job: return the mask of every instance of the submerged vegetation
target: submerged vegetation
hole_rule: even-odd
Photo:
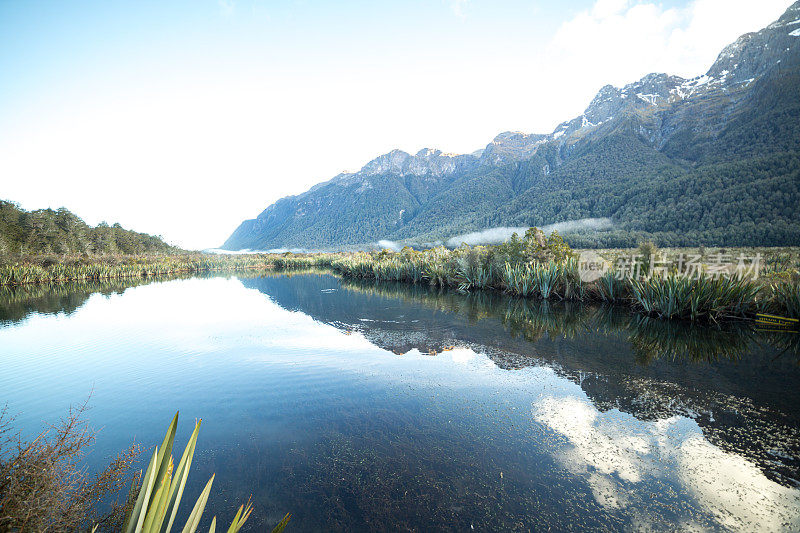
[[[6,408],[0,412],[0,531],[123,531],[127,533],[169,532],[180,527],[184,533],[194,533],[198,527],[211,491],[214,475],[206,484],[182,528],[176,520],[194,455],[201,421],[196,421],[194,430],[177,465],[173,462],[172,451],[177,428],[178,413],[171,422],[161,446],[156,446],[143,476],[141,472],[130,475],[140,453],[140,446],[134,445],[120,454],[101,472],[91,479],[79,465],[79,460],[95,440],[83,416],[85,405],[72,410],[61,424],[41,433],[31,442],[25,441],[20,433],[11,434],[12,419],[8,417]],[[252,513],[254,507],[250,502],[240,506],[226,532],[237,533]],[[97,509],[127,486],[131,486],[122,503],[113,501],[110,512],[102,514]],[[284,530],[291,517],[288,513],[272,531],[278,533]],[[209,531],[214,533],[217,524],[214,516]]]

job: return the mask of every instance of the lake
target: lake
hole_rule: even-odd
[[[570,530],[800,530],[800,349],[796,333],[757,332],[742,324],[717,328],[658,321],[607,308],[512,299],[496,293],[463,294],[420,286],[346,281],[321,271],[246,277],[194,277],[135,284],[93,283],[0,290],[0,397],[26,435],[33,435],[90,397],[88,419],[100,433],[85,464],[95,470],[134,440],[148,447],[159,443],[174,412],[180,410],[177,444],[182,451],[196,417],[204,419],[183,508],[186,513],[208,478],[217,472],[205,524],[215,512],[226,525],[239,505],[251,496],[256,508],[245,530],[260,531],[291,511],[289,531]]]

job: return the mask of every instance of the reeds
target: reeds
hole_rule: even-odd
[[[6,286],[80,281],[87,280],[94,281],[120,279],[158,277],[185,273],[192,274],[211,272],[239,272],[257,270],[282,270],[321,267],[330,267],[334,254],[316,254],[312,255],[284,254],[211,255],[199,254],[124,256],[69,257],[25,258],[12,263],[0,264],[0,286]]]
[[[800,318],[800,285],[796,282],[780,282],[771,284],[769,288],[770,295],[769,306],[769,310],[790,318]]]
[[[758,308],[758,296],[762,289],[759,283],[735,277],[727,278],[723,277],[715,278],[700,277],[696,279],[673,275],[662,278],[655,277],[645,280],[629,280],[634,300],[634,306],[647,315],[670,319],[701,320],[717,321],[722,318],[740,318],[748,316]]]
[[[617,303],[629,298],[630,292],[630,284],[625,282],[625,280],[618,278],[614,273],[609,271],[603,274],[596,282],[593,287],[596,298],[607,303]]]
[[[800,280],[795,276],[782,278],[769,284],[733,277],[710,277],[689,278],[673,275],[643,279],[625,278],[609,271],[595,281],[584,282],[581,278],[577,260],[569,256],[562,261],[534,262],[507,259],[490,248],[476,247],[451,250],[437,248],[421,252],[405,250],[399,253],[301,254],[280,254],[224,255],[193,254],[154,256],[105,256],[93,258],[52,258],[23,260],[0,265],[0,286],[39,284],[84,280],[143,279],[182,274],[194,275],[209,272],[281,271],[330,267],[344,277],[416,284],[424,282],[436,287],[452,287],[462,291],[494,289],[517,296],[550,300],[599,301],[628,306],[646,315],[663,318],[713,322],[721,319],[749,317],[763,311],[790,317],[800,317]]]
[[[764,343],[783,353],[800,354],[800,336],[790,331],[761,331],[750,322],[740,321],[728,321],[717,324],[688,323],[631,313],[623,306],[587,304],[581,301],[554,301],[535,298],[507,297],[496,291],[482,291],[464,292],[444,289],[432,290],[423,286],[401,283],[385,283],[356,279],[344,279],[343,288],[381,297],[406,300],[445,312],[464,315],[471,321],[496,318],[504,325],[512,336],[535,342],[542,338],[575,338],[581,335],[619,336],[620,342],[629,344],[641,364],[648,364],[656,360],[687,360],[704,362],[726,359],[737,360],[743,358],[753,343]]]
[[[624,278],[611,270],[592,282],[584,282],[581,278],[576,259],[571,256],[560,262],[541,262],[507,261],[497,266],[490,250],[465,248],[449,251],[440,248],[421,252],[390,254],[352,254],[331,260],[331,267],[345,277],[414,283],[426,282],[436,287],[452,287],[461,291],[495,289],[520,297],[553,300],[598,301],[627,306],[646,315],[660,318],[707,322],[716,322],[724,319],[752,317],[756,312],[767,311],[792,318],[800,315],[800,285],[797,280],[776,282],[769,286],[757,281],[736,277],[715,277],[704,275],[694,278],[669,275],[664,277],[654,276],[644,279]]]

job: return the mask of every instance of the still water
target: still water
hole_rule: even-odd
[[[94,470],[134,440],[148,446],[159,443],[174,411],[182,413],[177,445],[182,449],[195,417],[204,419],[184,507],[188,508],[212,472],[218,473],[207,511],[229,522],[237,505],[252,497],[256,509],[246,529],[259,532],[291,511],[290,531],[676,530],[800,531],[800,362],[797,334],[757,333],[745,327],[707,328],[659,322],[601,308],[536,303],[492,294],[464,294],[403,285],[348,282],[323,272],[251,277],[183,278],[135,286],[79,284],[49,288],[3,289],[0,293],[0,397],[25,433],[33,435],[91,395],[88,419],[100,432],[86,464]]]

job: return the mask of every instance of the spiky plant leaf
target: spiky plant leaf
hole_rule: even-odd
[[[165,474],[160,481],[157,489],[151,499],[151,504],[146,515],[141,531],[146,532],[157,531],[163,516],[170,483],[169,476]]]
[[[198,498],[188,519],[181,533],[194,533],[198,526],[204,509],[207,502],[214,479],[215,474],[212,474],[212,476],[209,480]]]
[[[241,528],[249,517],[253,509],[252,505],[249,500],[245,506],[240,506],[227,532],[228,533],[237,533]]]
[[[155,474],[157,467],[156,462],[158,454],[158,449],[156,448],[152,456],[144,477],[141,486],[133,511],[130,516],[127,524],[125,528],[125,533],[131,533],[140,531],[145,518],[145,512],[149,501],[155,478]]]
[[[186,483],[193,457],[202,420],[196,422],[195,428],[189,440],[173,477],[173,482],[170,491],[167,509],[171,509],[170,517],[164,532],[169,533],[173,525]]]
[[[282,533],[288,524],[291,518],[291,514],[287,513],[283,519],[273,528],[272,533]]]

